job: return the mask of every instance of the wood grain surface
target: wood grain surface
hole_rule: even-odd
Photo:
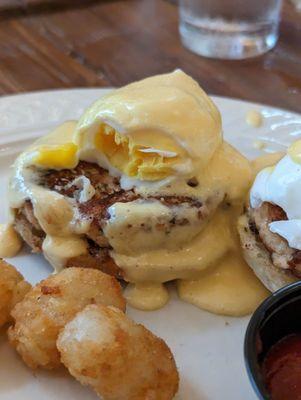
[[[0,94],[8,94],[36,90],[76,87],[109,86],[119,86],[150,75],[167,72],[179,67],[195,77],[208,93],[265,103],[301,112],[301,16],[289,2],[285,2],[280,32],[280,39],[275,49],[263,56],[251,60],[239,61],[212,60],[200,57],[185,49],[181,44],[178,32],[178,9],[175,1],[153,0],[77,1],[33,0],[4,0],[0,5]]]

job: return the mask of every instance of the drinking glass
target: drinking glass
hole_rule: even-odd
[[[179,28],[182,42],[184,46],[196,53],[203,56],[215,58],[230,59],[242,59],[256,56],[264,53],[274,47],[277,41],[281,7],[282,0],[179,0],[180,23]]]

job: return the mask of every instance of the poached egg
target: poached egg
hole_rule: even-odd
[[[289,147],[286,155],[274,166],[263,169],[257,176],[250,192],[250,203],[252,208],[258,208],[264,202],[270,202],[282,208],[285,212],[288,219],[280,221],[275,221],[269,224],[270,231],[277,234],[286,239],[290,247],[301,250],[301,194],[300,190],[301,184],[301,141],[297,141]]]

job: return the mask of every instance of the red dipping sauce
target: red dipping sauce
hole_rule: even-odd
[[[266,386],[271,396],[271,400],[301,400],[301,333],[299,334],[292,334],[285,337],[278,342],[270,349],[265,358],[263,363],[262,370]]]

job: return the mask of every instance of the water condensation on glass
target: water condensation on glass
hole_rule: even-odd
[[[180,0],[180,31],[183,44],[190,49],[198,54],[210,57],[219,58],[241,59],[255,56],[263,53],[274,47],[278,38],[278,30],[281,4],[281,0]]]

